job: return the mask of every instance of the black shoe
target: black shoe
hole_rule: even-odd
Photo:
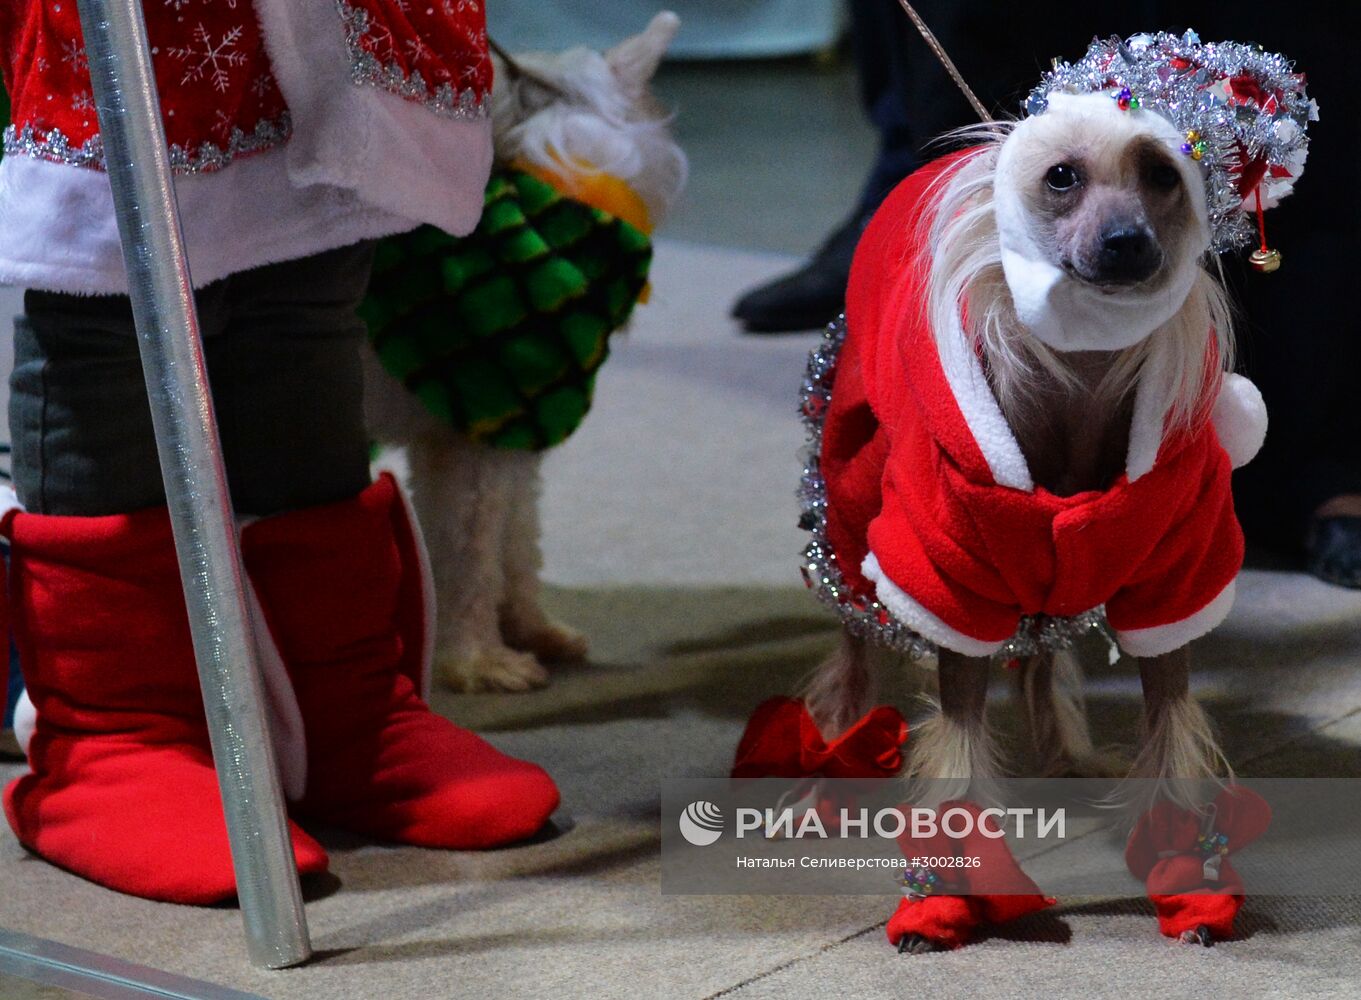
[[[1361,588],[1361,517],[1347,516],[1317,518],[1306,542],[1308,572],[1326,582],[1347,588]]]
[[[733,306],[732,315],[743,322],[747,333],[783,333],[820,329],[836,318],[843,310],[847,284],[853,253],[870,215],[862,215],[851,218],[831,234],[804,265],[797,270],[747,292]]]

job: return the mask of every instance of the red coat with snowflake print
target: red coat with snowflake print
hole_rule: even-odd
[[[240,206],[220,188],[203,198],[221,209],[201,227],[219,243],[225,229],[240,252],[229,270],[310,252],[428,221],[458,233],[475,223],[490,153],[487,102],[492,72],[481,0],[147,0],[143,5],[173,169],[181,177],[225,173],[239,161],[278,152],[279,169],[238,171]],[[45,200],[51,212],[88,211],[92,185],[23,165],[23,159],[85,170],[102,170],[103,157],[87,55],[75,0],[0,4],[0,52],[12,106],[2,168],[19,174],[6,185],[0,176],[0,225],[11,245],[0,251],[0,279],[77,291],[106,291],[107,274],[62,274],[42,283],[42,261],[55,255],[23,244],[36,212],[15,211],[14,197]],[[58,251],[69,271],[97,271],[108,263],[108,247],[91,246],[88,231]],[[251,192],[287,186],[261,202],[270,209],[241,227],[238,206],[248,211]],[[311,240],[261,238],[259,227],[311,231]],[[191,233],[191,258],[196,284],[221,276],[222,266],[195,267]],[[338,189],[294,196],[298,192],[318,185]]]

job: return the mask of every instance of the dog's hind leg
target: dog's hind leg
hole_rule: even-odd
[[[1082,671],[1077,651],[1070,649],[1062,649],[1026,657],[1015,672],[1016,694],[1027,720],[1031,740],[1043,777],[1121,777],[1128,771],[1129,763],[1112,753],[1095,749],[1090,734],[1082,688]]]
[[[547,616],[540,603],[542,558],[540,540],[541,454],[532,452],[515,452],[504,455],[510,470],[503,554],[505,583],[503,604],[499,610],[501,634],[508,647],[532,654],[544,662],[572,662],[586,659],[589,644],[583,634]]]
[[[872,694],[871,653],[868,643],[843,630],[838,648],[818,665],[805,684],[803,697],[810,713],[826,740],[832,740],[851,726],[867,711]]]
[[[548,675],[533,657],[507,648],[501,637],[499,611],[504,596],[503,550],[509,493],[514,470],[507,467],[504,454],[451,434],[424,436],[408,443],[413,505],[431,553],[437,605],[435,669],[446,685],[456,690],[523,690],[547,684]]]

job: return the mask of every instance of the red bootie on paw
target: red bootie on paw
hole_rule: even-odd
[[[911,826],[898,842],[906,859],[921,858],[923,863],[908,868],[904,881],[905,896],[886,927],[890,943],[898,946],[907,935],[918,934],[940,947],[955,948],[967,943],[981,926],[1002,924],[1055,904],[1055,899],[1043,895],[1015,860],[1004,838],[990,835],[1000,831],[993,817],[982,817],[976,804],[954,801],[941,804],[935,811],[938,819],[951,809],[965,810],[972,818],[969,835],[956,839],[939,830],[929,837],[911,837]]]
[[[1206,812],[1198,812],[1163,801],[1156,804],[1141,818],[1127,844],[1126,863],[1132,874],[1144,881],[1158,916],[1160,932],[1176,939],[1205,926],[1216,940],[1233,937],[1235,917],[1245,898],[1243,884],[1229,856],[1259,838],[1270,824],[1270,806],[1252,790],[1237,785],[1223,789]]]
[[[938,948],[953,949],[967,943],[984,920],[973,897],[968,895],[967,875],[964,868],[951,864],[942,864],[939,859],[957,859],[959,844],[938,830],[928,836],[912,837],[910,827],[897,841],[906,859],[920,859],[908,868],[902,878],[904,895],[886,928],[888,940],[893,946],[900,946],[913,935],[920,935]],[[910,816],[909,806],[903,810]]]
[[[220,793],[212,761],[181,584],[166,512],[154,509],[130,515],[91,518],[14,515],[5,532],[11,538],[10,619],[38,721],[28,748],[30,772],[9,784],[4,797],[5,813],[20,842],[51,862],[111,889],[162,901],[205,905],[231,898],[236,890]],[[290,827],[296,860],[303,874],[324,871],[328,862],[323,848],[298,828]]]
[[[557,787],[541,767],[503,754],[476,735],[433,713],[421,696],[428,665],[428,615],[419,541],[395,482],[386,475],[354,500],[270,517],[250,525],[243,532],[243,556],[294,689],[303,720],[307,747],[307,789],[296,808],[297,814],[383,840],[440,848],[473,849],[493,847],[527,838],[539,830],[559,803]]]

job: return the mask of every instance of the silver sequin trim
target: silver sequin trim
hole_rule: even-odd
[[[457,90],[448,82],[433,88],[425,81],[418,70],[407,75],[395,60],[384,62],[360,43],[374,30],[368,11],[354,7],[343,0],[336,1],[345,28],[347,46],[351,61],[352,79],[358,84],[376,87],[420,104],[441,116],[456,119],[476,119],[485,117],[489,111],[488,94],[479,95],[473,88]]]
[[[250,133],[234,127],[225,146],[206,141],[194,148],[172,143],[169,148],[172,172],[177,175],[208,173],[220,170],[238,156],[259,152],[284,143],[291,133],[291,123],[286,112],[277,121],[261,120]],[[70,165],[103,170],[105,166],[102,139],[97,133],[79,146],[73,146],[68,138],[57,128],[44,132],[27,125],[21,130],[12,125],[4,129],[3,142],[5,155],[26,155]]]
[[[827,535],[827,488],[819,467],[823,425],[832,394],[836,361],[847,332],[844,315],[829,325],[820,344],[810,355],[800,393],[800,411],[809,438],[798,494],[801,511],[800,526],[813,535],[803,553],[802,576],[821,602],[836,610],[849,633],[917,659],[935,654],[935,644],[896,620],[882,603],[854,592],[845,582]],[[1102,608],[1097,608],[1072,617],[1024,616],[1016,632],[992,658],[1004,660],[1033,655],[1041,651],[1068,648],[1084,636],[1096,631],[1113,643]]]

